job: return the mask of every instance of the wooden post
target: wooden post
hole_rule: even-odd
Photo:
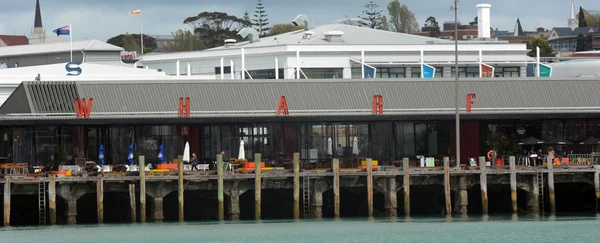
[[[294,200],[294,219],[298,220],[299,218],[300,220],[300,166],[299,168],[300,160],[300,155],[299,153],[295,153],[293,154],[293,158],[294,184],[294,190],[293,194]]]
[[[217,154],[216,159],[217,157],[217,165],[218,185],[218,220],[223,221],[225,217],[224,216],[224,196],[223,167],[223,159],[222,154]]]
[[[554,182],[553,171],[553,157],[551,156],[547,156],[547,160],[548,178],[548,184],[549,196],[550,210],[551,214],[555,214],[556,213],[555,194]]]
[[[52,174],[49,174],[49,187],[48,191],[49,203],[49,216],[51,226],[56,224],[56,176]]]
[[[4,204],[3,202],[4,208],[4,221],[3,223],[5,227],[11,226],[10,225],[10,219],[11,199],[11,180],[10,176],[6,176],[5,178],[4,191]]]
[[[486,168],[487,170],[486,164],[485,157],[479,157],[480,175],[481,198],[482,204],[482,213],[483,215],[487,215],[489,211],[488,208],[488,204],[487,185],[487,181]]]
[[[142,223],[146,223],[146,186],[145,175],[145,171],[141,170],[139,174],[140,176],[140,222]],[[140,168],[145,168],[145,157],[143,156],[139,156],[139,162]]]
[[[367,157],[366,161],[367,179],[367,193],[368,215],[369,217],[373,217],[373,178],[372,163],[372,159]]]
[[[403,158],[404,181],[404,186],[403,184],[404,190],[404,209],[405,217],[409,217],[410,215],[410,208],[411,210],[410,203],[410,173],[409,158]]]
[[[340,216],[340,168],[339,159],[335,158],[332,163],[333,170],[334,174],[333,183],[334,205],[334,216],[336,219],[341,217]]]
[[[136,201],[135,188],[135,184],[129,184],[129,195],[130,203],[131,221],[133,223],[135,223],[137,219],[136,210]]]
[[[178,157],[178,200],[179,220],[180,222],[184,222],[184,189],[183,164],[183,158],[180,154]]]
[[[517,187],[516,166],[516,161],[514,156],[510,156],[509,158],[510,178],[511,198],[512,206],[512,210],[514,214],[518,213],[517,198]]]
[[[261,218],[261,191],[262,187],[261,182],[261,154],[259,153],[255,153],[255,184],[255,214],[256,220],[260,220]]]
[[[104,222],[103,197],[104,193],[103,186],[103,179],[102,175],[98,175],[97,180],[97,219],[99,224],[101,224]]]
[[[596,212],[599,213],[600,213],[600,165],[594,165],[595,170],[596,170],[594,174],[594,179],[596,204]]]
[[[444,157],[443,159],[444,173],[444,185],[445,203],[445,207],[446,215],[451,215],[452,213],[451,198],[451,191],[449,167],[449,157]]]

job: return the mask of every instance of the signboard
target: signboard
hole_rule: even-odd
[[[81,64],[81,62],[70,62],[66,64],[65,69],[67,72],[67,76],[77,76],[81,74],[82,72],[82,70],[80,66]]]
[[[483,78],[493,78],[494,76],[494,70],[495,68],[486,64],[481,63],[481,72],[480,77]]]
[[[540,72],[540,77],[551,77],[552,69],[553,68],[547,65],[543,64],[540,63],[540,69],[539,74]]]
[[[434,78],[435,76],[435,68],[431,66],[426,64],[422,64],[421,70],[422,74],[422,78]]]
[[[135,51],[126,52],[128,51],[122,51],[121,54],[121,60],[136,60],[137,58],[137,52]]]
[[[376,70],[376,68],[365,65],[363,65],[364,73],[364,78],[375,78]]]

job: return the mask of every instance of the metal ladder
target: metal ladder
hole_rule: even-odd
[[[39,224],[41,225],[45,225],[46,223],[46,183],[44,182],[39,182],[38,187],[38,196],[39,202],[38,200],[39,206]]]
[[[545,204],[544,199],[544,176],[543,172],[541,172],[537,174],[538,192],[538,197],[539,207],[540,213],[541,213],[545,212],[544,205]]]
[[[310,187],[310,178],[307,174],[302,177],[303,179],[303,186],[302,184],[303,192],[303,204],[304,218],[309,218],[312,216],[311,211]]]

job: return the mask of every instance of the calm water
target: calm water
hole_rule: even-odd
[[[537,242],[599,242],[600,216],[535,218],[521,216],[517,219],[509,217],[488,217],[453,218],[371,219],[354,219],[311,221],[278,221],[210,223],[181,223],[104,225],[82,226],[28,227],[0,228],[0,242],[64,243],[79,242],[89,243],[102,242],[120,243],[135,242],[153,243],[220,242],[269,243],[296,242],[319,243],[339,243],[358,242],[362,243],[397,242],[524,242],[532,243]]]

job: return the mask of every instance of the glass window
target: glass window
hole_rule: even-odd
[[[352,75],[351,73],[352,80],[353,79],[361,79],[362,77],[362,71],[360,67],[352,67],[351,70]],[[377,73],[381,72],[379,71],[381,70],[377,69]]]
[[[110,128],[110,144],[109,155],[107,155],[107,151],[105,151],[105,164],[111,164],[115,165],[122,164],[129,164],[127,157],[129,152],[129,145],[135,143],[134,139],[135,131],[134,126],[116,126]]]
[[[479,68],[477,67],[459,67],[459,77],[479,77]],[[451,77],[455,77],[455,69],[453,66],[451,69]]]
[[[495,70],[495,76],[498,77],[520,77],[520,67],[496,67]]]
[[[223,67],[224,71],[224,74],[230,74],[231,72],[231,66],[225,66]],[[215,67],[215,74],[220,74],[221,72],[221,67]]]
[[[415,132],[413,123],[396,123],[396,157],[399,158],[410,157],[414,158],[416,156],[415,151]]]
[[[380,163],[384,161],[392,161],[394,156],[394,136],[392,132],[392,122],[386,122],[384,123],[371,123],[371,134],[372,158],[380,161]]]
[[[303,75],[301,73],[301,79],[305,79],[305,75],[307,79],[339,79],[343,78],[343,69],[341,68],[305,68],[300,70],[305,74]]]
[[[421,68],[419,67],[412,67],[411,70],[411,77],[414,78],[421,78]]]
[[[252,79],[275,79],[276,77],[275,73],[275,69],[266,69],[262,70],[248,70],[248,73]],[[278,70],[279,74],[279,78],[282,79],[284,78],[284,69],[280,69]]]
[[[425,156],[429,155],[427,149],[427,124],[416,124],[415,127],[415,151],[417,155],[425,155]]]
[[[59,163],[64,163],[63,159],[66,160],[66,156],[58,158],[59,149],[59,132],[57,127],[53,126],[41,126],[35,128],[35,149],[36,158],[39,163],[43,165],[52,165],[58,167]]]
[[[435,67],[435,78],[443,78],[443,72],[444,68],[442,67]]]
[[[13,128],[12,138],[13,142],[12,147],[12,154],[9,154],[8,157],[9,161],[16,163],[28,163],[31,165],[47,165],[42,162],[43,158],[37,159],[36,156],[37,153],[34,152],[34,140],[36,133],[32,128]]]

